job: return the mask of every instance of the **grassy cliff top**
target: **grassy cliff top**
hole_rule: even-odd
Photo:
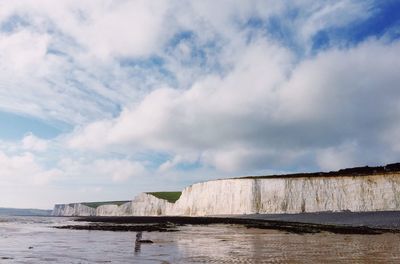
[[[180,197],[182,192],[148,192],[147,194],[153,195],[154,196],[160,199],[162,199],[166,200],[171,203],[175,203]]]
[[[102,205],[118,205],[118,206],[128,202],[130,201],[105,201],[103,202],[85,202],[81,204],[88,206],[89,207],[96,208]]]

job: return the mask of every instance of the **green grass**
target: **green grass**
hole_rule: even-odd
[[[121,205],[130,201],[106,201],[104,202],[85,202],[81,204],[88,206],[89,207],[96,208],[102,205],[108,205],[112,204],[120,206]]]
[[[153,195],[154,196],[160,199],[162,199],[166,200],[171,203],[175,203],[180,197],[182,192],[148,192],[147,194]]]
[[[171,203],[173,203],[179,199],[181,195],[181,192],[149,192],[146,194],[150,194],[160,199],[162,199],[166,200]],[[130,201],[106,201],[104,202],[83,202],[82,204],[92,208],[96,208],[102,205],[108,205],[112,204],[120,206],[121,205]]]

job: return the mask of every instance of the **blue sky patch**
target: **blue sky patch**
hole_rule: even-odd
[[[386,36],[392,41],[399,38],[400,32],[397,30],[400,25],[400,1],[390,0],[392,1],[379,1],[373,6],[372,15],[364,20],[351,23],[343,27],[331,28],[325,29],[318,32],[313,36],[312,43],[313,41],[312,47],[314,52],[325,49],[331,45],[349,46],[356,45],[371,37],[379,38]]]
[[[0,29],[3,33],[4,32],[10,33],[15,31],[19,29],[19,28],[26,27],[30,25],[28,21],[22,17],[18,15],[15,15],[11,16],[2,23],[1,22]]]
[[[11,113],[5,112],[0,112],[0,139],[5,140],[18,140],[24,137],[25,134],[32,133],[38,137],[46,139],[54,138],[62,133],[66,132],[67,125],[58,122],[55,124],[50,124],[49,122],[38,119],[33,117],[23,116]]]

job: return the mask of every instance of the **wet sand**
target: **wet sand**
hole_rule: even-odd
[[[143,232],[142,239],[154,241],[152,244],[136,243],[137,236],[136,232],[115,232],[56,229],[51,227],[62,225],[83,224],[87,222],[77,222],[67,217],[35,217],[3,217],[0,221],[0,263],[139,263],[143,264],[194,263],[336,263],[400,263],[400,234],[387,233],[379,235],[334,234],[327,232],[308,234],[296,234],[267,229],[249,228],[239,225],[218,224],[204,225],[191,225],[177,226],[178,232]]]
[[[371,234],[394,233],[400,233],[400,212],[367,212],[363,213],[345,212],[334,213],[330,212],[322,213],[285,214],[277,215],[267,215],[263,214],[247,215],[237,215],[209,217],[149,216],[107,217],[80,217],[75,219],[76,222],[87,222],[84,224],[78,224],[56,227],[63,229],[118,231],[147,231],[172,232],[179,230],[175,227],[189,225],[211,225],[215,224],[240,225],[248,228],[267,229],[271,229],[295,233],[318,233],[323,231],[340,234]]]

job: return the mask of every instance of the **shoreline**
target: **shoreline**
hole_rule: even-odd
[[[85,222],[88,224],[67,225],[54,227],[62,229],[85,230],[120,231],[126,231],[139,232],[143,231],[152,232],[177,232],[179,226],[196,225],[212,225],[216,224],[237,225],[243,226],[247,228],[270,229],[299,234],[310,233],[328,232],[338,234],[369,234],[400,233],[400,211],[387,211],[383,212],[363,212],[359,213],[351,212],[333,212],[313,213],[291,214],[269,215],[260,214],[254,215],[207,216],[203,217],[179,216],[99,216],[77,217],[73,220],[78,223]]]

